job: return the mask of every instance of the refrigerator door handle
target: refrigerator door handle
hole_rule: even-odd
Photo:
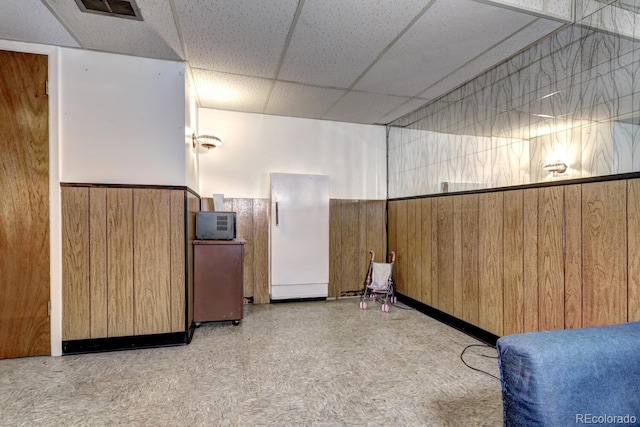
[[[275,204],[275,215],[276,227],[279,226],[279,202],[276,201]]]

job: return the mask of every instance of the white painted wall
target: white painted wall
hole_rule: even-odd
[[[200,108],[198,120],[199,134],[212,134],[222,138],[224,145],[208,151],[200,149],[200,196],[209,198],[214,193],[221,193],[230,198],[269,198],[269,174],[273,172],[330,175],[330,197],[338,199],[366,199],[381,200],[386,199],[386,142],[385,127],[379,126],[234,112]]]
[[[185,151],[183,144],[185,132],[185,63],[70,49],[61,49],[60,89],[61,135],[60,153],[62,182],[174,185],[185,185],[186,175]]]
[[[185,185],[191,189],[197,192],[199,191],[199,179],[198,156],[197,150],[193,148],[192,135],[197,131],[197,103],[195,89],[193,82],[191,71],[187,64],[185,76],[185,110],[184,151],[185,161],[186,181]]]

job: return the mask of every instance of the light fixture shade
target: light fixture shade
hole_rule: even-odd
[[[551,163],[550,163],[543,165],[543,169],[549,172],[553,172],[561,174],[565,172],[566,171],[568,167],[566,163],[559,161]]]
[[[211,135],[200,135],[196,137],[196,141],[203,147],[209,149],[217,147],[223,145],[223,143],[221,139],[215,136]]]

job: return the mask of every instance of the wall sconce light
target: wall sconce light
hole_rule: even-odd
[[[197,144],[199,144],[203,147],[208,149],[207,150],[223,145],[223,143],[221,139],[215,136],[211,135],[202,135],[196,136],[195,133],[192,136],[192,140],[193,148],[196,148]]]
[[[559,161],[556,162],[545,164],[542,169],[551,173],[557,173],[561,174],[565,172],[566,171],[568,167],[566,163]]]

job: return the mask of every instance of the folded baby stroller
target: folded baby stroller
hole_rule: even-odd
[[[393,265],[395,258],[395,253],[391,251],[389,263],[382,263],[374,262],[375,253],[370,250],[370,265],[364,283],[365,288],[360,303],[360,309],[367,309],[367,300],[382,302],[381,310],[388,313],[390,305],[396,303],[395,288],[395,282],[392,275]]]

